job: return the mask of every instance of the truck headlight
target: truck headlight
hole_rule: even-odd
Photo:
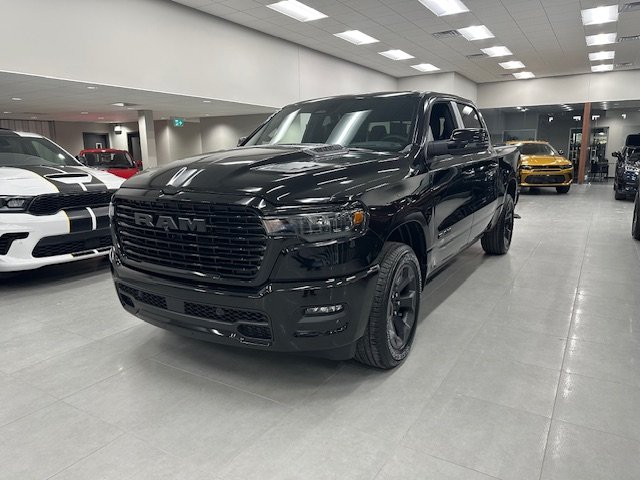
[[[325,241],[353,236],[362,233],[367,229],[368,215],[364,208],[357,206],[349,206],[338,210],[332,211],[322,210],[317,212],[299,213],[287,215],[269,216],[263,218],[263,223],[269,236],[287,236],[298,237],[310,242]]]
[[[0,196],[0,212],[22,212],[26,211],[30,204],[33,197],[15,196]]]
[[[637,174],[640,173],[640,167],[638,166],[629,165],[625,166],[625,172],[633,173]]]

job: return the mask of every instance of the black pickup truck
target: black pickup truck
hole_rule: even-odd
[[[336,359],[354,358],[378,368],[394,368],[408,355],[419,318],[420,296],[426,281],[462,250],[480,239],[487,254],[505,254],[511,243],[517,187],[518,150],[514,147],[493,148],[482,115],[470,101],[450,95],[419,92],[393,92],[328,98],[297,103],[282,108],[233,149],[200,155],[141,173],[127,181],[114,197],[111,208],[114,247],[110,258],[118,297],[126,310],[152,324],[185,335],[214,342],[275,351],[300,352]]]

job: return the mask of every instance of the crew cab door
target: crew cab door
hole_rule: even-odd
[[[499,174],[499,160],[490,143],[488,131],[478,110],[471,104],[460,102],[455,102],[458,119],[464,129],[477,129],[484,132],[486,140],[486,148],[476,148],[476,151],[465,155],[466,163],[473,166],[468,170],[471,177],[471,210],[474,212],[470,234],[470,241],[481,235],[488,227],[498,206],[499,194],[498,190]]]
[[[432,251],[432,267],[437,267],[456,254],[467,245],[473,217],[472,202],[472,190],[474,178],[474,159],[456,152],[450,153],[436,152],[432,147],[435,143],[449,140],[455,131],[461,127],[458,122],[458,116],[455,111],[456,106],[452,101],[437,101],[431,105],[428,119],[426,156],[427,167],[431,177],[431,190],[434,196],[433,207],[434,244]]]

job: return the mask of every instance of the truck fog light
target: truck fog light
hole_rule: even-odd
[[[344,304],[338,304],[336,305],[330,305],[311,307],[307,307],[304,311],[305,315],[321,315],[332,314],[340,312],[344,310]]]

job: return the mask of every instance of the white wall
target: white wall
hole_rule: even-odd
[[[207,118],[201,118],[200,127],[201,125],[202,147],[205,152],[235,147],[239,139],[249,134],[268,118],[268,115],[247,115],[245,116],[211,117]]]
[[[432,91],[436,92],[454,94],[476,102],[478,94],[477,84],[457,73],[441,73],[439,74],[432,74],[402,78],[398,80],[398,90],[405,90]]]
[[[539,105],[547,105],[590,102],[636,100],[640,98],[640,70],[601,73],[545,78],[517,81],[487,83],[478,85],[478,104],[480,108],[492,108]]]
[[[0,28],[0,44],[12,47],[3,49],[0,68],[4,70],[90,82],[278,107],[305,98],[332,94],[392,90],[397,89],[397,80],[392,77],[223,20],[169,1],[149,0],[59,0],[53,1],[31,0],[2,1],[3,18],[11,18]],[[98,20],[105,28],[89,32],[81,26]],[[26,24],[29,31],[38,34],[24,35]]]

